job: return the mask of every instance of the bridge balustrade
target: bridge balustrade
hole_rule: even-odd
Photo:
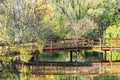
[[[112,48],[113,47],[114,48],[115,46],[115,49],[119,49],[120,47],[120,39],[114,38],[82,38],[80,39],[71,39],[57,40],[47,40],[47,43],[45,43],[45,47],[43,48],[47,48],[52,49],[50,50],[57,48],[55,49],[61,48],[65,48],[65,49],[74,47],[75,48],[77,49],[79,47],[92,47],[88,49],[90,49],[96,47],[100,48],[104,47],[108,48],[106,47]]]

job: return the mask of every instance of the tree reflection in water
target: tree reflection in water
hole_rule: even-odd
[[[12,62],[9,64],[1,64],[2,66],[1,65],[2,69],[0,77],[0,80],[19,80],[19,73],[16,68],[15,65],[15,64],[16,63]]]

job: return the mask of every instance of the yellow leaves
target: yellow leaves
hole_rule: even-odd
[[[30,54],[30,51],[27,49],[20,49],[20,54],[23,55]]]
[[[29,71],[30,71],[28,67],[23,67],[21,71],[21,72],[25,73],[29,73]],[[21,80],[22,80],[22,79],[21,78]]]
[[[29,49],[20,49],[20,53],[22,58],[22,61],[26,62],[30,62],[29,61],[32,57],[33,56],[29,54],[31,53]]]
[[[5,41],[9,39],[9,35],[10,31],[8,28],[1,28],[0,31],[0,41]]]
[[[53,9],[52,5],[48,4],[40,6],[40,9],[45,9],[49,11],[53,10]]]
[[[11,0],[4,0],[5,3],[10,3]]]
[[[53,8],[52,4],[50,4],[46,2],[43,0],[37,0],[35,6],[36,6],[35,11],[36,17],[41,20],[43,20],[41,22],[45,23],[49,21],[50,21],[50,19],[53,15],[54,6]]]
[[[5,57],[2,57],[3,64],[7,65],[11,63],[9,62],[16,60],[16,57],[9,57],[3,56]]]
[[[45,23],[50,21],[51,15],[47,15],[44,17],[43,18],[42,22]]]
[[[2,17],[4,16],[0,15],[0,21],[4,18]]]
[[[50,21],[50,18],[54,15],[53,10],[54,9],[52,5],[48,4],[49,5],[44,5],[39,8],[41,9],[45,9],[45,15],[44,13],[45,17],[44,15],[42,22],[45,22],[43,23]]]
[[[43,51],[44,46],[44,42],[42,40],[38,41],[37,43],[35,43],[36,48],[37,46],[37,51],[38,49],[41,54]]]
[[[89,9],[88,12],[89,15],[94,15],[98,16],[103,14],[104,9],[100,8],[96,8],[98,9]]]
[[[50,13],[53,9],[52,5],[48,4],[43,4],[39,6],[39,8],[38,6],[36,10],[42,12],[44,12],[45,15],[50,14]]]
[[[36,3],[40,4],[38,3],[43,3],[45,1],[43,0],[36,0]]]
[[[52,75],[47,75],[45,76],[46,80],[54,80],[54,76]]]

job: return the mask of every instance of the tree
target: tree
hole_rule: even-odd
[[[117,9],[118,10],[120,6],[119,7],[120,3],[118,0],[103,0],[101,4],[99,5],[101,5],[100,8],[103,9],[103,12],[101,16],[100,17],[99,23],[100,25],[100,31],[103,38],[104,36],[104,34],[107,28],[110,28],[108,27],[114,25],[118,24],[119,20],[120,22],[119,14],[117,13]]]
[[[13,57],[10,56],[9,57],[7,53],[11,53],[13,52],[12,47],[17,48],[17,51],[19,51],[21,50],[21,54],[23,54],[23,61],[28,62],[30,59],[32,55],[29,54],[30,48],[28,51],[21,49],[21,46],[20,45],[16,47],[14,46],[17,46],[12,43],[17,42],[17,43],[24,42],[25,42],[33,40],[39,40],[40,42],[42,30],[45,23],[45,16],[46,18],[49,14],[49,7],[45,1],[43,0],[36,0],[32,2],[31,2],[28,0],[4,0],[2,4],[1,2],[0,9],[0,27],[0,43],[5,43],[5,45],[3,51],[0,51],[0,55],[1,53],[2,55],[3,64],[6,65],[10,66],[10,65],[14,60],[13,61]],[[44,45],[36,45],[38,51],[39,50],[41,54],[43,46]]]
[[[110,26],[106,29],[106,33],[105,38],[120,38],[120,34],[119,36],[120,32],[120,24],[115,25]]]
[[[32,2],[31,2],[28,0],[20,1],[22,0],[16,1],[18,0],[13,0],[9,1],[9,3],[5,2],[1,6],[1,11],[3,11],[3,13],[1,13],[1,17],[5,17],[4,21],[6,21],[6,23],[1,20],[1,30],[5,29],[5,28],[11,32],[9,33],[8,34],[10,39],[7,41],[19,41],[17,42],[21,41],[23,42],[24,41],[35,40],[39,40],[42,36],[42,32],[43,34],[45,26],[44,28],[45,24],[45,20],[49,20],[51,9],[50,5],[45,1],[43,0],[36,0]],[[4,25],[6,26],[3,26]]]
[[[102,14],[97,11],[93,11],[92,9],[96,9],[98,6],[100,2],[95,0],[83,1],[85,0],[52,0],[57,9],[57,11],[62,12],[64,15],[64,17],[69,25],[70,28],[71,26],[71,30],[70,33],[71,33],[73,38],[79,38],[83,36],[81,35],[84,35],[87,31],[91,29],[95,29],[98,28],[99,25],[98,25],[96,20],[94,16],[96,14]],[[93,13],[95,14],[90,14]],[[70,36],[69,37],[70,39]]]

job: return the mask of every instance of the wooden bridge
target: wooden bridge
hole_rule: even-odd
[[[45,40],[44,43],[45,41],[45,46],[43,50],[45,52],[56,52],[68,50],[67,51],[84,50],[100,50],[105,51],[116,50],[120,50],[120,39],[116,38],[94,38],[96,39],[92,38],[84,38],[82,39],[71,39],[57,40]]]
[[[88,38],[83,38],[81,39],[66,39],[60,40],[56,39],[52,40],[43,40],[44,45],[43,52],[48,53],[64,51],[66,51],[70,52],[70,62],[38,62],[40,63],[32,62],[27,63],[23,62],[16,62],[19,72],[20,70],[20,66],[23,65],[29,66],[30,69],[32,73],[43,74],[81,74],[81,73],[85,74],[89,73],[90,74],[100,74],[113,73],[120,74],[119,70],[112,70],[114,69],[120,65],[120,62],[114,62],[114,63],[110,61],[111,62],[99,62],[95,63],[77,62],[73,62],[72,57],[73,52],[75,52],[77,54],[77,52],[81,50],[99,50],[103,51],[103,61],[106,61],[106,52],[109,51],[112,56],[112,51],[115,50],[120,50],[120,38]],[[24,42],[26,43],[21,42],[17,43],[19,42],[12,43],[15,44],[19,44],[22,48],[26,47],[31,49],[32,50],[36,49],[35,43],[40,41],[31,41],[29,42]],[[8,50],[9,48],[9,44],[5,43],[1,43],[0,46],[0,50],[2,50],[5,46]],[[14,55],[19,55],[20,53],[18,52]],[[23,45],[25,44],[29,44],[27,46]],[[76,59],[77,57],[77,55],[76,54]],[[37,53],[32,53],[35,54]],[[114,64],[114,68],[113,66]],[[36,72],[37,71],[39,72]]]
[[[82,50],[100,50],[104,52],[103,55],[104,53],[104,61],[105,59],[107,50],[108,52],[109,50],[112,55],[112,51],[115,50],[120,50],[120,38],[81,38],[79,39],[57,39],[45,40],[44,39],[42,43],[40,41],[40,44],[42,44],[44,43],[43,53],[49,53],[56,52],[65,51],[69,51],[70,53],[70,57],[71,55],[70,59],[71,59],[70,61],[72,61],[72,57],[72,52],[76,52]],[[19,46],[23,47],[21,48],[25,47],[24,48],[26,47],[32,50],[36,50],[37,52],[36,47],[36,45],[34,43],[38,42],[39,45],[39,41],[30,41],[28,42],[16,42],[12,44],[19,44]],[[0,46],[0,50],[4,49],[2,48],[9,45],[6,43],[1,43]],[[18,55],[20,54],[19,51],[14,55]],[[27,46],[23,45],[26,44],[27,44]],[[36,53],[35,51],[33,54]],[[8,47],[7,47],[8,49],[10,48]]]

